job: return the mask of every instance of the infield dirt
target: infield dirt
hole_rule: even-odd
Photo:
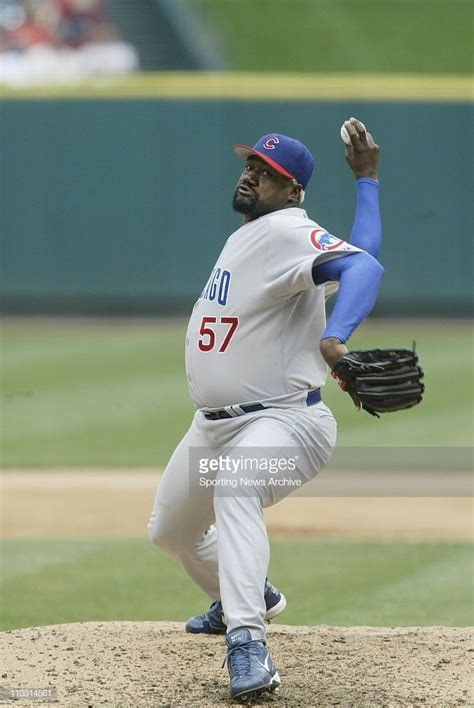
[[[232,705],[227,696],[228,679],[226,670],[222,668],[224,650],[222,637],[186,635],[181,624],[152,622],[112,622],[71,624],[15,630],[1,635],[2,687],[54,687],[57,691],[57,706],[152,706],[156,708],[207,708]],[[252,705],[272,705],[276,708],[301,708],[335,706],[366,708],[378,706],[444,706],[471,705],[474,698],[470,676],[470,659],[474,650],[471,631],[466,628],[433,627],[429,628],[301,627],[280,625],[269,628],[268,644],[282,680],[282,686],[276,694],[254,701]]]
[[[411,488],[413,496],[385,496],[382,487],[376,495],[374,478],[356,477],[361,496],[348,496],[344,489],[354,488],[353,475],[337,473],[338,486],[330,488],[322,476],[317,481],[314,496],[292,496],[265,511],[267,526],[270,534],[286,537],[305,536],[346,539],[443,540],[473,540],[473,505],[470,476],[458,475],[458,482],[454,485],[455,473],[451,474],[445,491],[441,484],[448,475],[424,474]],[[92,470],[3,470],[1,478],[1,531],[4,538],[77,538],[106,536],[147,537],[146,527],[161,471],[139,470]],[[401,475],[397,473],[392,476],[394,488]]]

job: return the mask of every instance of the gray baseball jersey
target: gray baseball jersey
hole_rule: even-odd
[[[243,225],[229,237],[190,318],[186,338],[186,370],[190,395],[197,407],[218,407],[268,399],[324,385],[328,369],[319,351],[319,342],[325,327],[325,301],[329,291],[334,290],[335,284],[315,286],[312,277],[314,261],[320,262],[361,250],[333,236],[309,218],[304,209],[293,207],[273,212]]]

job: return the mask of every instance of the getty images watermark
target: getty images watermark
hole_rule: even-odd
[[[471,497],[474,491],[473,474],[473,450],[469,447],[338,447],[333,454],[323,449],[299,446],[267,448],[260,447],[210,448],[191,448],[189,452],[189,495],[248,496],[251,492],[275,500],[291,494],[295,496],[320,497]]]
[[[243,454],[239,456],[219,455],[215,457],[198,457],[198,478],[197,483],[200,488],[229,488],[236,489],[240,487],[244,488],[269,487],[282,487],[287,486],[293,489],[301,486],[303,482],[297,475],[297,467],[298,455],[291,457],[251,456]]]
[[[189,486],[191,495],[207,495],[211,493],[218,496],[246,496],[253,494],[268,496],[274,498],[284,496],[302,487],[306,480],[301,473],[302,463],[300,448],[235,447],[231,449],[191,448],[189,454]]]

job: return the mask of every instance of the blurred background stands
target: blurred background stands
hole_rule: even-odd
[[[215,38],[208,21],[203,22],[191,6],[178,0],[61,0],[0,0],[0,83],[14,87],[29,86],[52,82],[67,84],[91,76],[127,74],[140,68],[146,71],[175,69],[213,70],[226,68],[221,52],[217,51]]]
[[[105,0],[0,0],[0,82],[12,86],[27,86],[47,82],[70,83],[94,75],[129,74],[140,66],[137,52],[133,45],[123,39],[117,25],[109,20]]]

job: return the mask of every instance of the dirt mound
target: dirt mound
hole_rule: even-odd
[[[24,687],[35,688],[56,687],[58,706],[136,706],[204,708],[229,705],[227,694],[227,672],[221,668],[224,653],[222,637],[186,635],[181,624],[156,622],[125,622],[93,623],[89,622],[7,631],[0,636],[2,668],[2,703],[10,702],[7,689]],[[470,676],[470,660],[473,650],[473,632],[467,628],[433,627],[428,628],[306,627],[275,625],[269,629],[269,645],[282,679],[282,686],[278,693],[259,702],[277,707],[344,706],[449,706],[470,704],[474,699]]]

